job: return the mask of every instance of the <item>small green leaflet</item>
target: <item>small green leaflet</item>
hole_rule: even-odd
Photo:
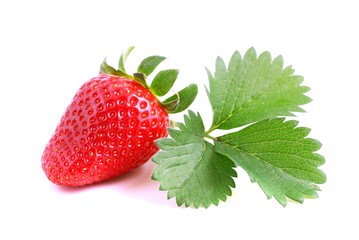
[[[275,118],[277,119],[264,120],[249,126],[240,131],[219,137],[215,144],[215,151],[224,155],[231,159],[239,166],[246,170],[252,180],[257,182],[269,198],[274,196],[281,205],[285,206],[287,202],[286,196],[298,202],[303,202],[305,196],[312,197],[316,197],[319,189],[314,183],[323,183],[327,180],[325,174],[317,168],[324,163],[324,158],[320,155],[314,152],[320,148],[321,144],[317,141],[306,137],[309,133],[309,128],[297,127],[298,122],[293,120],[285,122],[283,118]]]
[[[154,156],[153,160],[157,165],[153,174],[153,179],[160,182],[160,189],[167,191],[169,199],[175,197],[178,205],[204,207],[224,201],[231,195],[231,188],[234,188],[235,167],[240,167],[246,171],[253,182],[257,182],[268,198],[274,197],[282,206],[286,206],[288,198],[300,203],[306,198],[317,197],[317,193],[321,189],[316,185],[326,183],[326,175],[318,168],[325,163],[324,157],[316,152],[321,148],[320,142],[308,137],[311,129],[303,127],[298,127],[298,122],[293,120],[286,121],[285,116],[293,116],[293,112],[304,112],[300,105],[308,103],[311,99],[304,94],[310,89],[301,85],[303,77],[294,74],[294,70],[290,67],[283,68],[283,57],[278,57],[273,60],[267,51],[258,56],[252,47],[246,53],[243,58],[238,52],[234,53],[227,68],[223,60],[218,56],[213,76],[208,69],[209,89],[206,89],[213,111],[213,118],[211,127],[206,131],[200,116],[190,111],[184,118],[184,123],[173,124],[174,129],[169,129],[170,138],[161,139],[156,142],[161,151]],[[170,110],[177,107],[176,101],[186,95],[182,91],[162,102]],[[221,136],[211,136],[215,129],[233,130]]]
[[[106,60],[105,58],[100,66],[99,74],[109,74],[128,78],[134,80],[145,88],[150,90],[155,97],[163,97],[171,90],[179,74],[179,70],[175,69],[160,70],[153,79],[150,85],[147,84],[147,78],[166,58],[158,55],[150,56],[142,60],[133,76],[126,73],[125,68],[125,63],[129,55],[135,47],[132,46],[123,52],[119,60],[117,70],[113,67],[107,64]],[[161,105],[166,111],[168,113],[174,114],[185,110],[192,104],[196,97],[198,92],[198,88],[197,85],[192,83],[187,86],[186,87],[163,100],[158,99]]]
[[[145,58],[140,64],[138,67],[137,72],[139,72],[143,73],[147,76],[148,76],[155,70],[158,65],[166,59],[165,57],[161,56],[152,56]]]
[[[186,87],[180,91],[174,94],[162,102],[163,107],[165,108],[168,113],[177,113],[183,111],[189,107],[195,99],[197,95],[198,91],[198,88],[196,84],[191,84]]]
[[[190,111],[188,116],[185,116],[185,124],[179,124],[179,130],[169,129],[169,133],[172,139],[159,139],[156,143],[161,150],[153,159],[157,166],[153,174],[152,178],[161,183],[160,188],[162,190],[168,191],[168,198],[175,197],[178,205],[193,206],[197,208],[201,206],[207,208],[212,204],[218,205],[220,200],[225,201],[227,197],[231,195],[231,188],[236,187],[233,178],[237,176],[234,169],[235,165],[230,159],[213,151],[213,145],[203,139],[205,132],[201,117]]]
[[[172,87],[178,76],[179,72],[177,69],[166,69],[168,70],[163,70],[158,73],[153,80],[149,89],[153,92],[158,96],[164,96]]]
[[[100,74],[104,73],[118,76],[130,78],[134,78],[133,77],[129,75],[125,72],[119,69],[117,70],[115,69],[111,66],[107,64],[106,60],[105,58],[100,66],[100,70],[99,72]]]
[[[242,126],[254,122],[279,116],[293,116],[292,112],[299,112],[304,111],[298,106],[309,102],[311,99],[304,95],[305,92],[309,91],[309,87],[300,86],[304,77],[293,75],[292,67],[283,68],[283,61],[282,57],[277,57],[272,62],[270,53],[266,52],[257,57],[254,48],[250,48],[243,57],[237,52],[234,53],[229,63],[228,70],[222,58],[218,57],[216,63],[216,68],[214,76],[207,70],[210,86],[208,94],[213,110],[213,123],[211,129],[230,129]]]
[[[133,50],[136,47],[132,46],[127,49],[127,50],[122,53],[120,58],[119,61],[118,65],[118,69],[123,72],[126,72],[125,67],[124,65],[129,55]]]

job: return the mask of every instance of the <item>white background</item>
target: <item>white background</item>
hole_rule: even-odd
[[[0,167],[0,239],[156,239],[354,239],[358,239],[358,161],[358,100],[359,39],[358,35],[359,9],[355,1],[225,1],[135,1],[17,1],[0,2],[0,66],[1,70],[0,119],[1,162]],[[166,193],[158,191],[158,183],[149,179],[154,166],[152,162],[126,175],[105,183],[78,189],[61,188],[48,181],[41,169],[41,154],[67,105],[81,84],[98,73],[99,65],[106,55],[109,63],[115,64],[123,49],[132,45],[137,46],[127,64],[129,71],[134,70],[140,60],[148,55],[157,54],[169,57],[163,67],[179,68],[181,72],[176,89],[195,81],[200,87],[199,97],[191,109],[200,112],[208,126],[211,120],[210,109],[203,86],[207,81],[205,67],[213,70],[216,56],[222,56],[227,62],[235,49],[243,53],[250,47],[255,47],[258,53],[268,50],[273,56],[282,55],[286,65],[292,65],[296,73],[305,77],[304,84],[311,87],[309,95],[314,101],[304,107],[307,113],[297,115],[301,125],[313,128],[310,136],[320,140],[324,147],[318,152],[325,156],[327,162],[321,169],[327,173],[328,181],[321,188],[318,199],[305,201],[303,205],[290,202],[284,209],[274,199],[268,200],[257,184],[251,184],[245,172],[238,170],[237,187],[227,202],[207,209],[178,208],[173,200],[166,200]],[[172,117],[176,120],[183,119],[180,114]]]

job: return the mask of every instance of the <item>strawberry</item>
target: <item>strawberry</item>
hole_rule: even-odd
[[[103,181],[118,176],[144,164],[159,150],[155,143],[157,139],[167,137],[167,132],[170,122],[168,113],[176,113],[184,110],[192,103],[197,93],[197,85],[191,84],[172,96],[161,102],[158,97],[164,95],[169,91],[177,77],[179,70],[163,70],[155,76],[150,87],[147,84],[147,78],[164,58],[159,56],[152,56],[144,59],[138,67],[138,71],[132,76],[126,73],[124,67],[124,62],[133,48],[131,48],[121,56],[118,71],[111,67],[104,61],[101,66],[100,74],[86,82],[80,88],[67,108],[50,140],[46,146],[42,156],[42,168],[49,180],[59,185],[70,186],[81,186]]]

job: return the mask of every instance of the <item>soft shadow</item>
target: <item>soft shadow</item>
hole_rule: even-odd
[[[104,182],[98,183],[91,185],[79,187],[72,187],[60,186],[53,184],[52,185],[55,191],[61,192],[67,194],[77,194],[83,191],[89,191],[97,188],[101,188],[106,187],[125,194],[134,198],[160,205],[165,205],[178,208],[174,199],[167,200],[167,192],[161,191],[159,189],[159,183],[151,179],[152,173],[156,165],[151,161],[149,161],[141,166],[125,174],[115,178],[108,180]]]
[[[83,191],[87,191],[95,186],[95,185],[84,186],[76,187],[62,186],[51,183],[51,186],[54,190],[55,191],[67,194],[75,194],[79,193]]]
[[[141,166],[126,174],[113,179],[107,182],[102,183],[108,185],[113,189],[117,191],[124,192],[128,195],[134,198],[139,199],[156,204],[169,206],[178,208],[174,199],[167,200],[167,192],[159,190],[159,183],[151,179],[152,173],[156,165],[151,161],[149,161]]]

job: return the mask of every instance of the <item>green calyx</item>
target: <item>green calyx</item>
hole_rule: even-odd
[[[196,84],[191,84],[162,101],[157,98],[160,97],[164,97],[171,89],[177,79],[179,72],[177,69],[170,69],[159,71],[152,80],[150,86],[147,82],[148,78],[154,71],[160,63],[164,61],[166,58],[158,55],[148,57],[141,61],[136,72],[132,75],[128,74],[125,69],[125,61],[134,48],[133,46],[122,53],[118,65],[118,70],[107,64],[106,59],[101,63],[99,74],[103,73],[132,79],[151,91],[154,96],[158,99],[164,109],[169,113],[178,113],[183,111],[189,107],[195,99],[198,92],[198,88]]]

